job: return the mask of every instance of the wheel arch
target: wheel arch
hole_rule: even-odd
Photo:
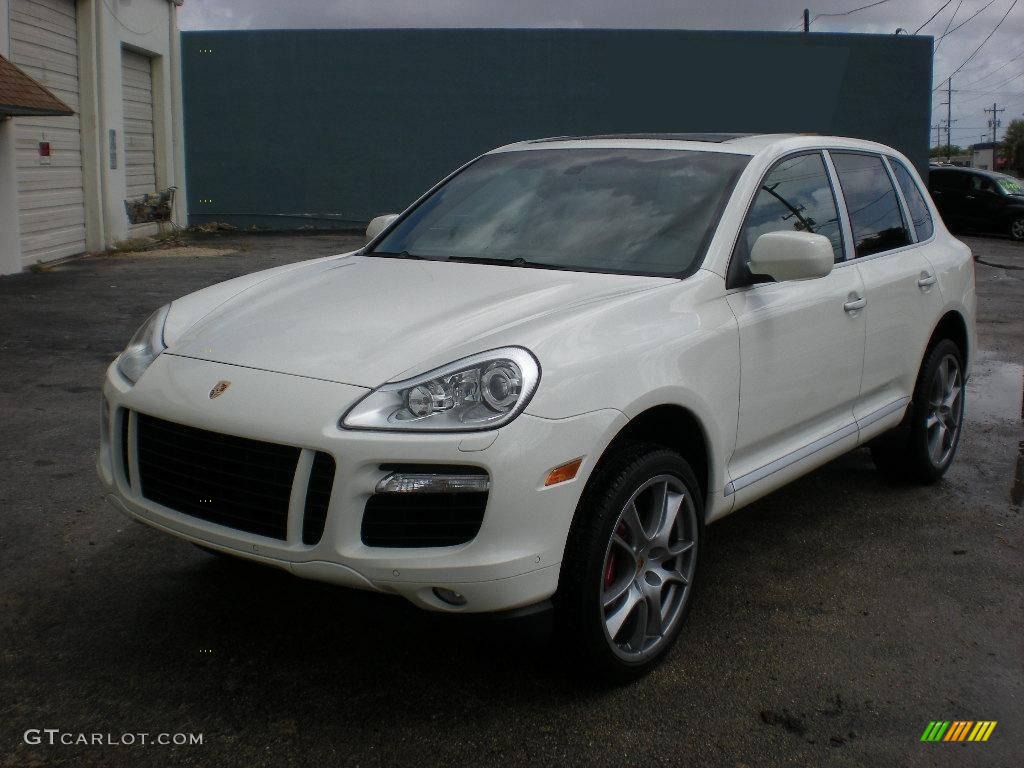
[[[965,318],[957,309],[951,309],[942,316],[933,331],[926,346],[922,360],[926,358],[931,349],[940,341],[947,338],[956,343],[964,357],[964,369],[968,371],[973,351],[970,347],[970,336]]]
[[[699,483],[704,502],[702,513],[706,517],[710,508],[709,498],[713,480],[713,471],[711,443],[706,428],[694,411],[682,405],[666,403],[649,407],[631,418],[615,435],[607,445],[597,463],[589,481],[597,477],[603,463],[623,445],[632,442],[648,442],[676,451],[689,463]]]

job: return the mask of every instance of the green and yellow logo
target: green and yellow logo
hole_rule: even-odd
[[[975,742],[988,741],[998,721],[930,721],[920,739],[924,742],[935,742],[939,741],[958,742],[970,741]]]

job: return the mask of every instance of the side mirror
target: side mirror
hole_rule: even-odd
[[[834,262],[834,256],[830,240],[823,235],[804,232],[788,231],[777,231],[763,234],[757,238],[751,250],[749,268],[753,275],[766,275],[777,281],[803,280],[827,276],[831,272]]]
[[[371,220],[366,230],[366,242],[373,240],[396,219],[398,218],[398,214],[386,214],[375,217]]]

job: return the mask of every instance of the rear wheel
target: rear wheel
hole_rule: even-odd
[[[558,626],[563,643],[574,657],[584,656],[589,670],[596,669],[606,678],[621,683],[640,677],[662,659],[678,636],[690,606],[703,534],[703,502],[697,481],[687,462],[677,453],[657,446],[640,444],[619,451],[598,469],[599,474],[583,495],[567,548],[556,605]]]
[[[1020,241],[1024,241],[1024,216],[1019,216],[1011,222],[1009,235],[1015,240]]]
[[[940,479],[952,463],[958,447],[963,421],[965,400],[962,352],[954,342],[944,339],[931,348],[921,369],[913,398],[903,423],[890,433],[879,438],[871,447],[873,460],[880,471],[891,478],[931,483]]]

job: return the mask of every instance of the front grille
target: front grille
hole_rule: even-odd
[[[136,415],[137,461],[142,495],[149,500],[194,517],[247,532],[282,540],[286,539],[289,501],[300,449],[292,447],[216,433],[166,421],[140,413]],[[333,475],[333,459],[319,452],[314,458],[314,470],[305,507],[313,518],[310,531],[322,533]],[[307,524],[304,520],[304,542]]]
[[[126,486],[130,486],[131,483],[129,469],[129,418],[127,410],[118,410],[117,414],[121,424],[121,453],[123,478]]]
[[[317,451],[313,462],[305,501],[302,538],[303,543],[310,545],[318,543],[323,533],[332,489],[335,470],[335,461],[329,454]]]
[[[487,492],[469,493],[384,493],[372,495],[366,503],[361,530],[362,541],[366,546],[408,548],[452,546],[470,542],[477,534],[481,526],[488,496]]]

